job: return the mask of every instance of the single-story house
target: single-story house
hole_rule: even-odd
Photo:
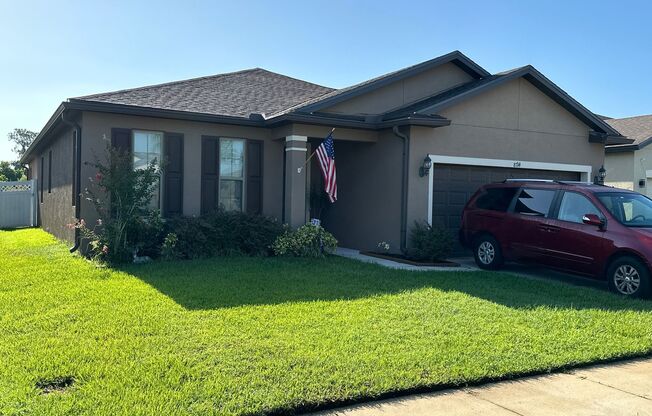
[[[606,146],[605,168],[606,172],[605,184],[613,186],[636,191],[652,198],[652,146],[648,146],[652,143],[652,115],[644,115],[619,119],[605,119],[606,122],[633,141],[629,144],[616,144]]]
[[[343,89],[329,88],[257,68],[236,72],[68,99],[62,102],[22,159],[39,183],[40,226],[62,239],[73,242],[75,235],[64,225],[79,217],[91,222],[97,217],[91,205],[77,196],[95,172],[84,163],[102,154],[106,140],[133,151],[135,165],[156,157],[168,159],[157,200],[164,216],[182,215],[195,216],[219,206],[276,217],[294,227],[318,216],[344,247],[373,250],[381,240],[389,243],[394,252],[408,243],[409,229],[416,220],[442,224],[455,234],[463,205],[478,186],[488,182],[523,177],[591,181],[604,162],[605,145],[631,142],[530,65],[493,74],[457,51]],[[324,204],[320,174],[314,157],[303,170],[306,158],[334,127],[339,200],[333,204]]]

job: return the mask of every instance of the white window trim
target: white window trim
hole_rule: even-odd
[[[165,153],[165,133],[162,131],[155,130],[133,129],[131,135],[132,163],[135,152],[135,137],[136,133],[155,133],[161,135],[161,149],[160,160],[157,161],[158,165],[159,181],[159,199],[157,208],[161,214],[163,214],[164,188],[164,183],[165,183],[161,166]]]
[[[427,214],[428,224],[432,225],[433,207],[433,196],[434,188],[433,177],[436,164],[445,164],[475,166],[494,167],[541,170],[577,172],[581,174],[580,180],[584,182],[590,183],[592,175],[592,167],[588,165],[570,164],[540,162],[498,159],[463,157],[429,154],[432,164],[428,177],[428,201]]]
[[[221,193],[220,191],[222,177],[221,172],[221,157],[222,153],[221,150],[221,142],[224,140],[232,140],[239,141],[243,142],[243,173],[242,178],[224,177],[225,180],[242,180],[242,204],[240,212],[246,212],[246,193],[247,185],[246,181],[247,173],[247,139],[243,138],[233,137],[219,137],[219,141],[218,145],[220,146],[219,152],[218,169],[218,206],[220,205],[220,201],[219,201]]]

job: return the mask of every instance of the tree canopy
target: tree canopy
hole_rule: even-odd
[[[36,137],[38,133],[26,129],[16,128],[8,134],[8,140],[14,143],[12,151],[17,154],[19,159],[23,157],[26,152],[28,148],[32,143]]]

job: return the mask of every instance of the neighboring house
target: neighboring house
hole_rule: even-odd
[[[266,214],[297,227],[317,215],[345,248],[374,249],[379,241],[389,241],[393,252],[408,243],[409,229],[416,220],[440,223],[456,233],[463,205],[480,184],[512,178],[551,178],[590,181],[604,162],[604,144],[630,143],[627,139],[529,65],[493,75],[458,51],[339,90],[256,69],[69,99],[61,104],[23,158],[39,185],[41,227],[70,242],[75,236],[65,226],[74,216],[93,222],[96,216],[90,203],[75,196],[96,173],[84,163],[103,153],[104,138],[133,151],[135,166],[154,157],[167,159],[168,164],[161,183],[158,203],[164,215],[199,215],[223,204],[226,208]],[[334,204],[324,206],[321,181],[314,157],[304,170],[305,159],[334,126],[339,200]],[[432,169],[422,169],[427,157],[432,161]]]
[[[622,134],[633,140],[633,143],[606,146],[605,168],[606,172],[605,184],[617,187],[637,191],[652,198],[652,146],[648,146],[652,143],[652,115],[644,115],[619,119],[605,119],[605,121]]]

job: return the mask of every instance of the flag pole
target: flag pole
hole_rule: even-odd
[[[297,168],[297,173],[300,174],[307,164],[315,154],[316,152],[316,148],[306,160],[302,167]],[[331,135],[335,130],[335,128],[332,128],[332,129],[327,137]]]

